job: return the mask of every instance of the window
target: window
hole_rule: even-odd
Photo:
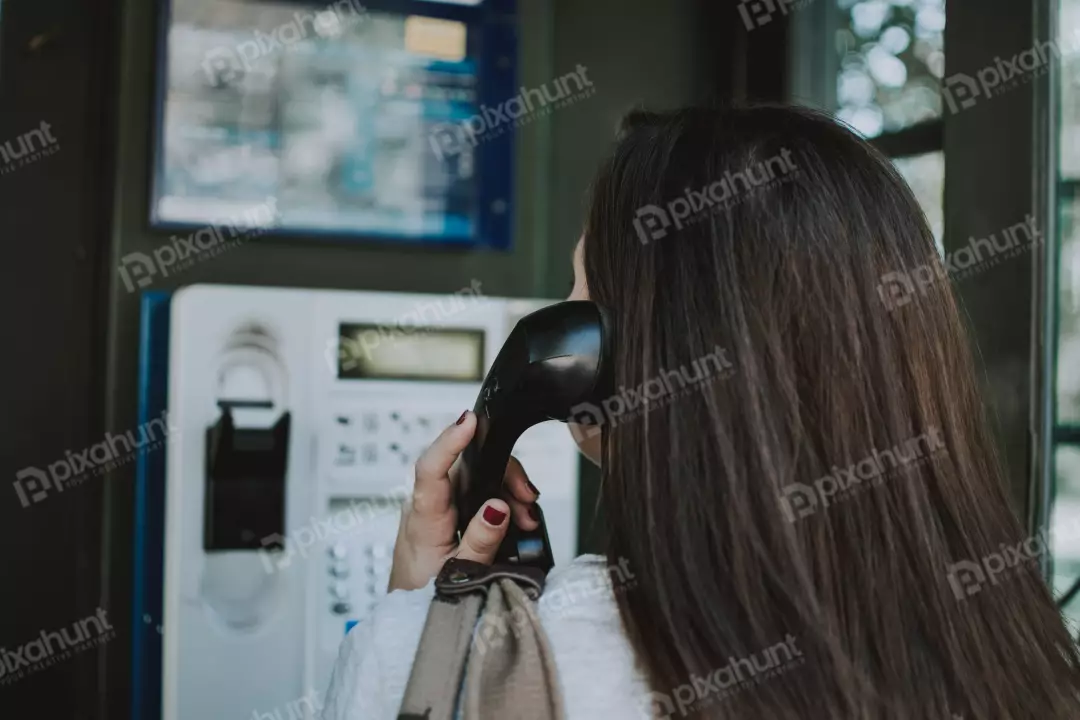
[[[1054,441],[1056,448],[1053,454],[1055,491],[1052,520],[1053,584],[1056,593],[1060,595],[1069,591],[1080,576],[1080,53],[1076,52],[1075,38],[1070,37],[1080,25],[1080,0],[1060,0],[1058,20],[1058,42],[1062,50],[1057,86],[1059,95],[1057,179],[1058,217],[1057,258],[1057,305],[1057,331]],[[1064,607],[1067,616],[1074,624],[1080,621],[1080,594],[1076,594]]]
[[[940,86],[945,70],[944,46],[945,0],[834,0],[842,14],[834,45],[840,60],[837,75],[837,116],[876,144],[892,158],[918,198],[943,254],[944,215],[943,198],[945,166],[942,100]]]
[[[943,190],[945,169],[943,104],[940,88],[945,72],[944,35],[946,13],[945,0],[820,0],[793,14],[791,67],[793,99],[829,110],[892,158],[918,198],[941,249],[944,230]]]
[[[944,41],[945,13],[944,0],[836,0],[843,17],[834,39],[841,62],[837,78],[838,116],[869,139],[942,118],[940,82],[944,74]]]
[[[894,164],[911,187],[926,215],[929,224],[939,245],[939,250],[944,250],[941,246],[944,230],[944,208],[943,204],[945,164],[944,152],[940,150],[919,155],[894,158]]]

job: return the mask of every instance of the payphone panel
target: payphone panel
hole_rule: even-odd
[[[193,285],[178,292],[172,301],[168,401],[171,422],[179,431],[167,457],[164,556],[162,701],[165,720],[200,720],[207,717],[257,717],[285,707],[315,717],[315,706],[297,700],[323,694],[343,636],[385,592],[400,508],[411,492],[413,461],[432,439],[475,401],[483,375],[517,320],[548,302],[502,299],[466,292],[445,296]],[[514,452],[543,491],[543,503],[557,563],[570,562],[576,549],[578,460],[572,438],[560,422],[538,425],[522,437]]]

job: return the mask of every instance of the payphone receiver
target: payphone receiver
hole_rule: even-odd
[[[548,420],[568,421],[571,417],[587,425],[602,422],[596,407],[612,393],[613,336],[611,324],[605,310],[591,301],[563,301],[523,317],[511,332],[488,372],[474,407],[477,423],[475,434],[464,452],[455,491],[459,533],[464,534],[467,525],[487,500],[500,497],[505,473],[515,442],[530,427]],[[496,562],[537,566],[545,572],[555,565],[542,511],[537,504],[540,526],[534,531],[524,531],[512,522],[496,556]]]

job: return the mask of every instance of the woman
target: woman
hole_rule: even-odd
[[[1012,513],[976,387],[965,332],[926,222],[910,190],[885,158],[845,128],[810,110],[757,107],[725,111],[697,108],[666,114],[633,113],[594,183],[584,236],[575,253],[573,299],[592,299],[610,310],[616,331],[615,381],[621,392],[639,390],[650,399],[634,411],[607,418],[603,436],[581,440],[582,450],[602,467],[602,508],[609,531],[607,558],[585,557],[552,572],[538,611],[554,650],[568,718],[695,717],[744,718],[1080,718],[1080,660],[1037,566],[1037,551]],[[392,717],[397,711],[430,599],[430,580],[450,553],[489,563],[509,522],[534,528],[528,509],[537,496],[519,466],[508,468],[508,502],[490,500],[455,550],[448,470],[473,433],[475,419],[468,413],[437,440],[418,463],[415,503],[402,517],[390,589],[369,624],[354,629],[345,642],[328,698],[327,719]],[[573,586],[604,588],[564,602]],[[663,391],[647,393],[648,382],[664,377]]]

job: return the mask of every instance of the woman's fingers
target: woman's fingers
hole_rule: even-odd
[[[504,477],[504,486],[512,497],[524,503],[534,503],[540,495],[539,490],[530,481],[522,465],[515,457],[511,456]]]
[[[412,511],[421,516],[435,516],[449,512],[452,500],[452,489],[449,477],[450,468],[472,438],[476,425],[476,420],[472,411],[466,411],[456,423],[446,428],[418,459],[415,465],[415,482],[412,503]]]
[[[534,503],[523,503],[517,500],[504,497],[510,508],[514,524],[524,530],[531,531],[539,527],[539,522],[534,517]]]
[[[539,491],[530,481],[523,467],[516,458],[511,457],[504,478],[504,486],[503,499],[507,501],[514,521],[517,526],[525,530],[534,530],[539,526],[539,522],[534,518],[532,508],[539,495]]]
[[[486,502],[470,522],[457,549],[456,557],[486,564],[492,563],[500,544],[507,532],[510,509],[506,502],[499,499],[493,499]]]
[[[505,471],[502,489],[503,497],[488,500],[469,524],[455,551],[453,545],[457,535],[456,511],[453,506],[452,468],[472,438],[476,428],[476,419],[473,413],[465,412],[455,424],[445,429],[417,460],[415,467],[416,477],[412,499],[404,506],[396,544],[389,589],[422,587],[439,570],[449,553],[461,558],[491,564],[512,522],[525,531],[535,530],[539,525],[532,512],[539,493],[516,458],[511,458]]]

